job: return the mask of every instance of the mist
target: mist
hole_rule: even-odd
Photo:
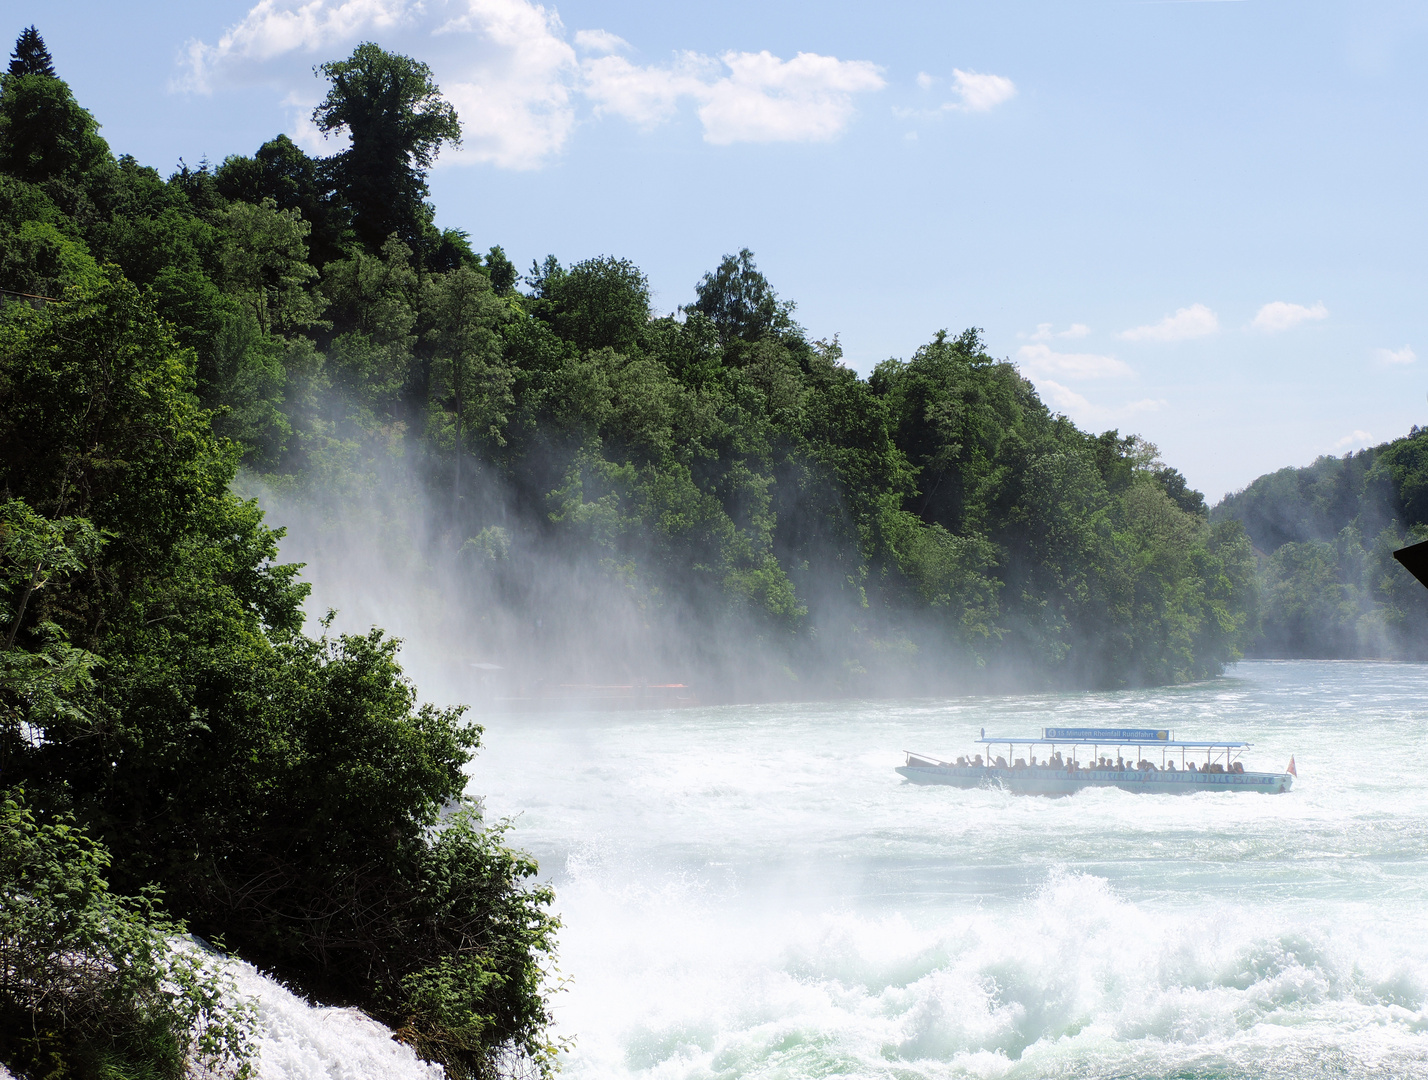
[[[1391,659],[1428,659],[1428,593],[1392,558],[1396,548],[1425,539],[1418,460],[1425,448],[1423,435],[1415,428],[1405,437],[1341,457],[1324,456],[1304,467],[1287,467],[1260,477],[1241,491],[1227,496],[1212,511],[1213,520],[1240,522],[1256,550],[1259,607],[1258,627],[1246,646],[1247,655],[1260,658]]]
[[[929,621],[913,619],[877,634],[837,566],[802,566],[796,577],[799,604],[806,609],[798,634],[738,609],[712,584],[676,568],[659,578],[660,555],[651,543],[623,544],[618,552],[576,531],[552,528],[549,518],[523,506],[520,493],[489,467],[478,466],[455,501],[445,478],[420,461],[389,456],[359,477],[349,473],[328,483],[280,483],[251,472],[239,476],[239,493],[258,499],[271,526],[286,530],[280,545],[282,562],[301,562],[312,589],[306,607],[311,633],[331,610],[333,631],[362,635],[377,627],[403,640],[402,665],[426,698],[441,704],[467,704],[475,713],[558,707],[628,707],[931,692],[935,688],[975,688],[986,685]]]

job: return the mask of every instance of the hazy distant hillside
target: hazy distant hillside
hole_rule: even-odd
[[[1406,437],[1339,458],[1326,456],[1303,468],[1288,467],[1262,476],[1242,491],[1226,497],[1211,512],[1212,521],[1238,520],[1248,532],[1257,554],[1260,590],[1260,630],[1248,647],[1249,656],[1428,658],[1428,594],[1392,558],[1393,549],[1428,536],[1428,431],[1414,427]]]

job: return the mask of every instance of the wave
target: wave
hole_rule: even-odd
[[[255,1080],[445,1080],[441,1067],[421,1061],[410,1047],[394,1041],[390,1029],[356,1009],[316,1006],[246,964],[233,965],[238,992],[258,1006]]]
[[[910,914],[879,915],[857,910],[804,911],[794,894],[778,910],[761,896],[755,914],[735,897],[679,876],[649,890],[589,856],[572,861],[570,881],[562,890],[567,968],[582,973],[561,1010],[563,1027],[580,1034],[565,1075],[666,1078],[826,1076],[929,1077],[1428,1077],[1428,944],[1416,937],[1416,919],[1397,927],[1362,920],[1346,906],[1306,912],[1291,904],[1199,903],[1130,903],[1096,875],[1053,869],[1032,898],[995,910],[973,903]]]

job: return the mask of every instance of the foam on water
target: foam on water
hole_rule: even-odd
[[[260,1080],[443,1080],[443,1069],[421,1061],[409,1046],[395,1042],[389,1029],[357,1010],[314,1006],[244,963],[233,969],[240,993],[258,1005],[256,1077]]]
[[[564,1065],[569,1077],[1194,1077],[1428,1076],[1428,668],[1406,665],[1244,664],[1231,678],[1175,690],[891,704],[850,703],[554,717],[491,717],[472,781],[493,812],[518,814],[513,840],[536,852],[556,886],[563,920],[561,970],[573,980],[558,1006],[561,1032],[577,1040]],[[904,748],[945,755],[965,751],[977,730],[1028,735],[1044,724],[1101,725],[1112,715],[1119,726],[1173,726],[1181,735],[1249,738],[1251,766],[1279,768],[1295,753],[1302,779],[1287,796],[1209,792],[1177,797],[1097,790],[1055,800],[907,785],[892,771]]]

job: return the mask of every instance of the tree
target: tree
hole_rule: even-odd
[[[346,130],[352,145],[332,160],[332,175],[343,200],[351,208],[354,230],[370,252],[377,252],[392,233],[420,253],[430,246],[432,210],[424,201],[428,193],[425,174],[443,145],[460,146],[461,130],[456,111],[441,95],[428,66],[403,55],[388,53],[372,42],[360,44],[348,60],[325,63],[317,69],[332,82],[326,98],[314,109],[313,120],[324,134]]]
[[[401,391],[413,374],[413,354],[420,289],[419,275],[411,265],[411,249],[393,236],[380,248],[380,256],[357,251],[351,257],[328,264],[324,271],[323,292],[331,301],[330,313],[340,330],[328,348],[328,370],[350,402],[369,412],[371,418],[391,417]]]
[[[22,1076],[138,1076],[178,1080],[193,1073],[244,1080],[252,1075],[253,1031],[256,1009],[238,997],[233,976],[224,964],[183,943],[185,927],[161,915],[152,892],[133,899],[115,895],[108,887],[109,853],[66,818],[39,821],[20,790],[0,791],[0,1057]]]
[[[11,500],[0,508],[0,608],[9,623],[23,607],[13,649],[0,650],[6,784],[22,784],[38,815],[68,812],[112,855],[111,883],[121,896],[156,882],[171,910],[206,938],[221,935],[236,952],[328,1001],[361,1006],[459,1076],[490,1076],[523,1055],[544,1069],[551,1065],[542,964],[554,940],[549,891],[533,885],[534,863],[506,848],[462,796],[480,729],[461,721],[461,710],[422,706],[396,660],[397,643],[381,634],[310,638],[301,632],[305,586],[277,558],[280,533],[267,527],[257,506],[232,492],[238,449],[217,438],[192,393],[192,359],[130,282],[110,279],[94,292],[40,309],[15,304],[0,310],[0,485]],[[43,662],[56,633],[97,657],[64,656],[69,674],[40,686],[8,653]]]
[[[515,265],[508,257],[500,245],[493,245],[485,257],[485,266],[489,273],[493,290],[500,296],[507,296],[514,292],[519,275]]]
[[[603,256],[576,263],[566,271],[550,256],[532,280],[542,297],[553,302],[553,318],[557,331],[583,351],[608,347],[627,354],[638,347],[650,320],[650,294],[647,278],[630,260]]]
[[[271,198],[280,211],[297,211],[312,229],[307,242],[310,260],[319,268],[344,254],[342,247],[347,231],[346,210],[335,197],[329,163],[311,158],[284,133],[261,145],[252,157],[233,155],[225,159],[213,174],[218,192],[225,198],[255,204]]]
[[[434,325],[428,336],[436,348],[433,374],[439,386],[451,394],[454,427],[453,492],[458,499],[461,494],[461,471],[469,419],[474,419],[477,434],[501,445],[501,431],[511,404],[511,375],[507,366],[501,362],[501,341],[494,329],[507,312],[504,304],[495,297],[488,277],[465,265],[428,282],[425,306]]]
[[[757,270],[750,249],[742,248],[737,256],[726,255],[714,273],[705,275],[695,287],[697,300],[690,308],[708,316],[718,328],[721,344],[727,346],[736,339],[752,343],[767,334],[793,329],[792,314],[794,303],[780,301],[764,275]]]
[[[306,287],[319,273],[306,262],[306,240],[310,227],[295,210],[280,211],[272,198],[265,198],[260,204],[238,202],[228,208],[222,218],[224,240],[221,250],[224,283],[250,307],[263,334],[311,327],[321,313],[321,304]]]
[[[10,62],[8,72],[10,76],[23,76],[38,75],[52,78],[56,77],[51,56],[35,26],[31,25],[23,31],[17,40]]]
[[[15,74],[13,61],[11,71],[4,76],[0,99],[0,171],[36,184],[60,176],[85,173],[109,156],[108,146],[98,134],[99,125],[92,115],[78,104],[64,81],[44,72]]]

